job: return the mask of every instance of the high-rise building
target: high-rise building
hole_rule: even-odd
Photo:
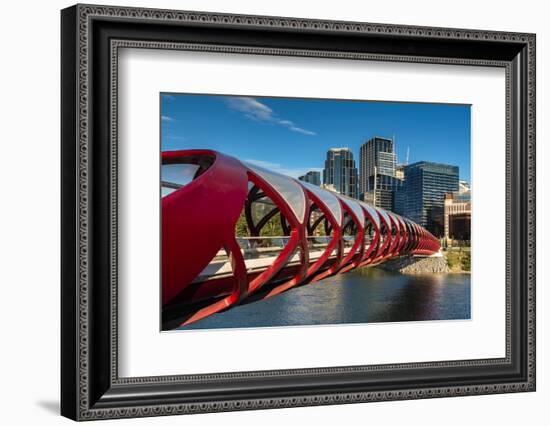
[[[299,180],[307,182],[317,186],[321,186],[320,172],[318,171],[309,171],[304,175],[298,177]]]
[[[397,212],[419,224],[427,229],[436,236],[444,236],[444,208],[445,194],[459,191],[459,166],[423,161],[405,166],[404,172],[405,176],[402,193],[398,194],[401,205]]]
[[[393,140],[379,137],[373,137],[360,146],[360,168],[359,173],[360,185],[359,189],[361,193],[371,190],[371,178],[376,174],[391,176],[395,176],[396,156],[394,152],[394,145]]]
[[[356,166],[351,149],[347,148],[330,148],[327,152],[327,156],[325,162],[325,167],[323,171],[323,181],[324,185],[332,185],[337,192],[357,199],[358,191],[358,175]]]
[[[395,210],[394,201],[394,193],[402,188],[402,180],[396,177],[396,154],[394,151],[394,141],[390,139],[378,137],[373,137],[360,146],[360,171],[359,175],[360,187],[360,198],[377,206],[389,210]]]
[[[452,244],[456,241],[461,241],[463,242],[471,240],[471,198],[469,190],[464,190],[462,186],[458,192],[449,193],[445,194],[444,209],[444,236],[446,244]]]

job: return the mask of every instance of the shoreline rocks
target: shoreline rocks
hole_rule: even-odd
[[[375,266],[388,271],[399,272],[403,274],[443,274],[452,272],[451,271],[444,256],[434,257],[418,257],[404,256],[396,259],[392,259]]]

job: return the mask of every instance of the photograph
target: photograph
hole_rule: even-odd
[[[160,96],[160,130],[161,286],[161,331],[380,323],[471,319],[471,105],[408,102],[276,97],[162,92]]]

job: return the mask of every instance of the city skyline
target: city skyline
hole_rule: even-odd
[[[311,171],[322,171],[328,148],[350,147],[355,158],[359,158],[359,147],[368,139],[375,136],[394,138],[398,163],[405,163],[407,149],[410,153],[409,164],[422,160],[457,165],[460,171],[460,179],[470,182],[470,105],[461,105],[315,99],[176,94],[161,94],[161,150],[200,148],[216,149],[263,167],[297,178]]]

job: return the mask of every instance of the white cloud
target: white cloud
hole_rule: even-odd
[[[251,97],[230,97],[225,100],[227,104],[230,108],[242,113],[247,117],[253,120],[270,123],[283,126],[295,132],[310,136],[316,135],[315,132],[299,127],[292,121],[278,117],[276,113],[268,106]]]
[[[161,118],[162,121],[165,122],[174,122],[175,120],[175,119],[169,116],[162,115]]]
[[[262,160],[250,159],[244,159],[243,161],[262,168],[284,175],[296,178],[300,176],[304,175],[309,171],[322,171],[322,168],[314,167],[297,167],[299,168],[286,167],[278,163],[271,162]]]
[[[255,119],[262,121],[274,121],[274,114],[272,109],[253,98],[247,97],[231,97],[227,99],[227,103],[229,107],[233,109],[244,113],[247,117]]]
[[[301,133],[305,135],[312,135],[310,136],[316,135],[316,133],[311,131],[294,126],[289,127],[291,130],[296,132]]]

